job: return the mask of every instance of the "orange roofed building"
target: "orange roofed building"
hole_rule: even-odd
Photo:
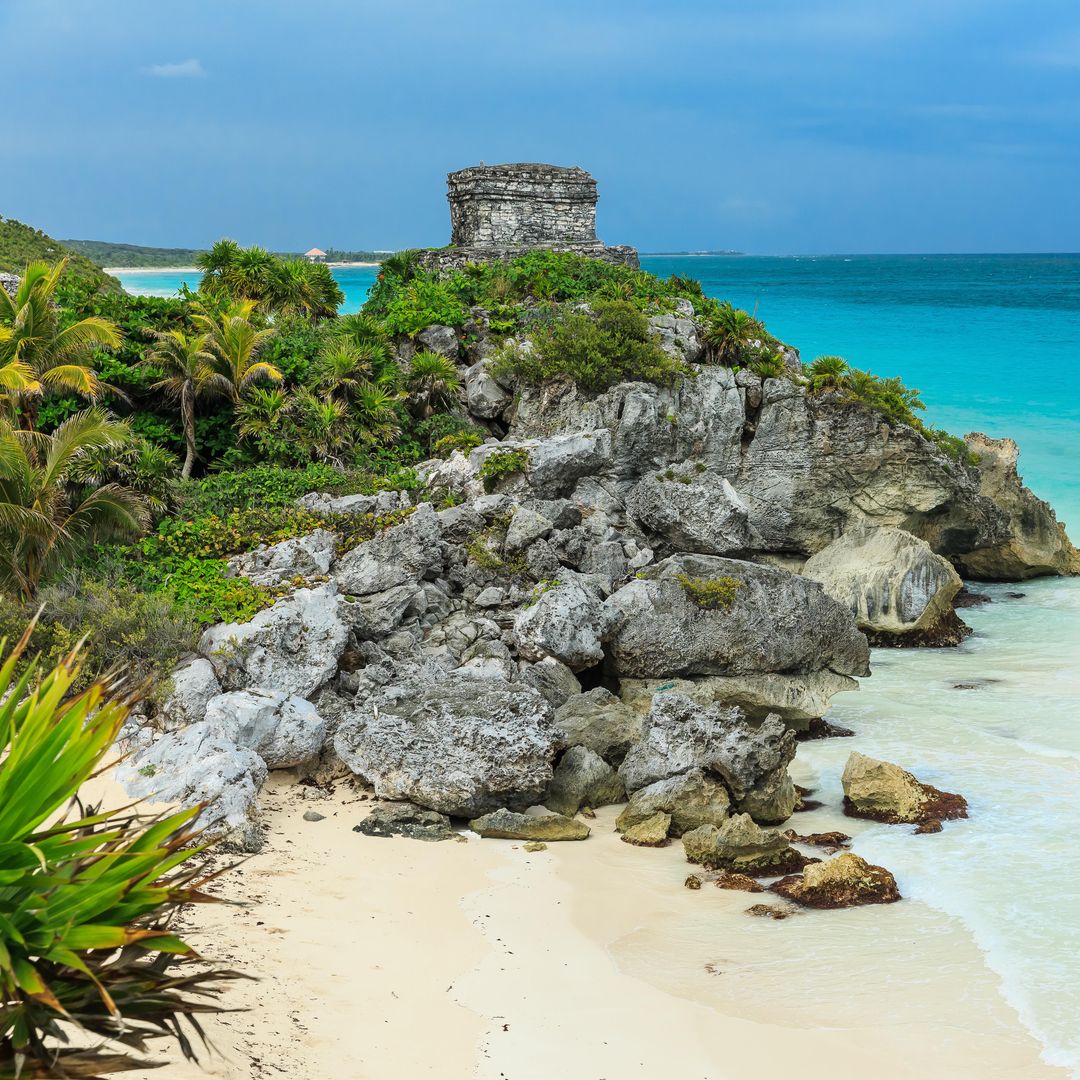
[[[317,262],[321,263],[327,261],[327,253],[317,248],[313,248],[304,254],[304,257],[310,262]]]

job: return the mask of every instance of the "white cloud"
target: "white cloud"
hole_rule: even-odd
[[[155,77],[168,78],[200,78],[205,76],[206,72],[199,59],[193,58],[180,62],[155,65],[143,69],[144,74]]]

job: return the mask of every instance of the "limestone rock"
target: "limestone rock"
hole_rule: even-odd
[[[845,811],[849,816],[866,818],[889,823],[920,823],[935,819],[940,820],[967,817],[967,802],[962,796],[941,791],[920,781],[897,765],[852,752],[846,764],[842,778]]]
[[[334,576],[342,593],[357,596],[364,596],[408,584],[415,586],[444,563],[446,551],[439,520],[429,504],[422,504],[406,520],[354,548],[339,559],[334,569]]]
[[[545,842],[586,839],[590,833],[589,827],[582,822],[560,814],[534,815],[513,812],[504,808],[470,821],[469,827],[482,837]]]
[[[248,553],[235,556],[228,561],[230,577],[242,576],[248,578],[256,585],[270,587],[289,582],[298,577],[307,578],[327,575],[336,553],[336,537],[326,529],[318,529],[303,536],[290,538],[270,546],[263,545]]]
[[[571,669],[561,661],[549,656],[533,664],[523,662],[519,665],[521,681],[535,688],[555,709],[559,709],[581,693],[581,685]],[[576,741],[580,742],[584,740],[566,740],[567,744]]]
[[[520,656],[535,661],[551,655],[576,671],[596,665],[603,657],[603,641],[611,631],[615,614],[591,591],[574,580],[545,589],[535,602],[519,611],[515,619],[513,634]]]
[[[933,552],[927,543],[895,527],[859,526],[843,534],[809,559],[802,569],[803,575],[822,584],[826,592],[852,611],[861,630],[873,636],[875,643],[916,638],[919,644],[943,643],[955,644],[956,618],[952,604],[963,583],[951,563]]]
[[[819,584],[772,567],[717,557],[688,555],[669,558],[647,573],[649,577],[632,581],[609,597],[608,604],[619,611],[622,620],[610,639],[609,654],[614,671],[622,677],[657,678],[691,675],[742,675],[776,672],[793,674],[829,670],[842,675],[868,675],[868,645],[849,611],[825,593]],[[736,583],[730,607],[712,609],[696,601],[690,591],[696,583],[727,580]]]
[[[670,815],[671,834],[678,837],[705,824],[721,825],[728,816],[731,801],[725,787],[699,769],[693,769],[685,773],[653,783],[634,792],[625,808],[616,820],[616,828],[623,833],[660,812]]]
[[[583,746],[573,746],[564,753],[555,769],[552,782],[541,801],[552,812],[573,817],[582,806],[594,808],[620,802],[625,798],[625,789],[621,779],[613,767],[591,750]]]
[[[550,535],[553,525],[548,518],[527,507],[519,507],[511,518],[506,534],[504,545],[506,551],[511,553],[523,550],[536,541]]]
[[[420,331],[417,335],[417,340],[422,350],[432,351],[454,361],[458,360],[459,348],[457,334],[453,327],[437,324],[433,324]]]
[[[205,659],[196,657],[176,669],[171,676],[171,691],[161,708],[168,728],[175,729],[200,721],[205,717],[207,703],[222,691],[212,665]]]
[[[227,738],[212,724],[203,721],[164,736],[134,758],[121,764],[117,770],[117,779],[130,797],[185,806],[207,803],[196,822],[212,837],[222,837],[227,849],[256,852],[262,849],[263,836],[257,820],[257,795],[267,776],[267,765],[255,751],[239,747]]]
[[[620,765],[631,746],[640,739],[644,721],[642,716],[622,703],[615,695],[601,686],[569,698],[555,713],[555,725],[566,744],[586,746],[612,765]]]
[[[379,798],[405,800],[452,816],[475,817],[501,807],[524,808],[538,801],[551,782],[553,761],[559,741],[552,723],[552,709],[536,690],[522,684],[449,675],[434,685],[410,684],[388,689],[380,699],[355,708],[342,717],[333,740],[336,751],[349,768],[373,785]]]
[[[383,491],[373,495],[356,494],[337,496],[321,492],[312,492],[297,499],[296,506],[318,513],[337,514],[365,514],[384,515],[410,505],[407,491]]]
[[[219,624],[208,629],[201,638],[199,650],[213,665],[223,688],[229,690],[257,687],[305,697],[313,695],[335,674],[348,637],[347,627],[340,616],[338,595],[333,583],[314,589],[299,589],[245,623]]]
[[[352,830],[368,836],[381,837],[399,836],[429,842],[438,842],[452,838],[455,834],[449,818],[442,814],[407,803],[398,803],[375,808],[357,825]]]
[[[728,818],[720,827],[707,824],[684,834],[682,838],[687,860],[711,869],[725,869],[755,877],[777,876],[801,870],[810,860],[789,846],[785,837],[775,829],[764,829],[755,824],[748,814],[738,814]]]
[[[666,543],[669,549],[711,555],[726,555],[753,547],[747,508],[728,481],[722,478],[709,485],[696,482],[694,471],[675,473],[669,469],[667,473],[646,475],[626,497],[627,512],[641,528],[650,542]]]
[[[621,838],[624,842],[637,846],[659,847],[667,843],[671,822],[671,816],[663,812],[657,812],[652,815],[641,820],[621,831]]]
[[[788,727],[798,732],[805,731],[830,708],[833,694],[858,689],[858,681],[826,669],[802,674],[768,673],[732,676],[695,676],[691,678],[659,679],[621,679],[620,696],[625,703],[640,712],[648,712],[654,694],[662,688],[681,694],[702,705],[718,704],[739,707],[751,721],[761,721],[771,713],[778,714]]]
[[[1045,574],[1080,574],[1080,552],[1071,543],[1050,505],[1037,497],[1023,484],[1016,467],[1020,449],[1012,439],[992,439],[980,433],[966,435],[967,448],[979,456],[978,469],[981,494],[992,500],[1007,516],[1008,536],[1000,543],[961,553],[957,563],[966,576],[985,580],[1022,580]]]
[[[690,311],[682,315],[665,315],[653,316],[649,318],[650,333],[654,336],[662,349],[675,359],[688,363],[696,363],[702,359],[704,349],[699,336],[697,325],[692,318],[693,310],[691,305]]]
[[[310,702],[303,698],[258,688],[249,690],[229,692],[213,698],[207,705],[205,721],[237,746],[256,751],[270,769],[291,768],[310,764],[319,756],[326,734],[327,724]]]
[[[485,419],[493,419],[498,417],[508,408],[512,401],[512,394],[497,382],[491,373],[488,360],[481,360],[466,369],[464,379],[468,411],[475,416]]]
[[[887,869],[869,863],[854,853],[845,852],[827,861],[808,865],[801,874],[786,877],[770,886],[770,890],[805,907],[832,909],[871,904],[894,903],[902,898],[893,875]]]

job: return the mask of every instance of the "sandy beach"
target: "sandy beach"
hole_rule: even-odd
[[[365,837],[351,830],[373,805],[346,784],[319,800],[302,799],[303,789],[280,777],[263,792],[269,833],[267,847],[221,880],[222,895],[245,903],[198,908],[187,936],[210,959],[242,969],[258,979],[232,988],[228,1001],[241,1010],[209,1024],[217,1052],[197,1066],[175,1062],[138,1077],[189,1080],[199,1077],[475,1078],[479,1080],[604,1080],[669,1076],[696,1080],[796,1074],[804,1078],[1063,1078],[1067,1074],[1040,1061],[1038,1046],[1005,1003],[977,948],[958,924],[916,902],[844,912],[806,912],[781,922],[748,916],[744,909],[763,897],[714,889],[686,890],[681,844],[645,851],[621,843],[611,828],[616,808],[600,810],[590,839],[529,854],[512,841],[423,842]],[[307,808],[326,815],[322,822],[303,821]]]

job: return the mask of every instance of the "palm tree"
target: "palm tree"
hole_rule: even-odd
[[[419,415],[426,418],[439,409],[449,409],[455,403],[461,384],[456,365],[446,357],[431,351],[423,351],[413,356],[406,380],[406,385],[412,396]]]
[[[393,254],[382,260],[380,267],[380,276],[392,277],[402,284],[408,283],[415,277],[419,269],[419,259],[420,253],[418,249],[408,249]]]
[[[34,400],[47,391],[69,391],[91,399],[97,397],[105,387],[90,365],[97,348],[119,348],[123,335],[114,323],[100,317],[88,317],[64,327],[61,323],[60,308],[53,298],[68,260],[64,259],[51,266],[45,262],[29,263],[14,296],[0,288],[0,371],[11,368],[12,363],[23,366],[7,372],[6,383],[24,383],[22,390],[16,384],[4,387],[8,393],[19,393],[24,400]],[[32,424],[37,407],[23,408]]]
[[[50,435],[18,428],[0,418],[0,590],[17,593],[28,599],[33,595],[44,573],[90,535],[132,534],[144,526],[148,518],[143,498],[116,482],[91,487],[77,481],[77,472],[86,455],[108,448],[121,449],[131,438],[130,428],[94,406],[67,419]]]
[[[312,366],[310,374],[311,384],[315,389],[332,398],[351,400],[361,387],[369,385],[371,381],[372,367],[369,357],[370,351],[349,343],[332,339],[321,349]]]
[[[760,330],[759,324],[748,312],[735,308],[728,302],[724,302],[711,319],[707,320],[703,328],[703,336],[704,342],[712,358],[717,362],[730,366],[740,363],[745,350]]]
[[[195,407],[198,397],[229,392],[229,384],[225,376],[215,371],[213,354],[207,349],[207,338],[206,334],[188,335],[179,330],[156,333],[157,346],[141,364],[163,371],[163,377],[151,386],[151,390],[162,391],[169,400],[179,403],[181,419],[185,439],[186,453],[181,475],[185,480],[190,477],[197,455],[195,439]]]
[[[234,403],[239,402],[243,391],[255,383],[264,380],[281,383],[284,375],[274,364],[258,360],[258,355],[276,333],[272,328],[258,329],[250,322],[256,303],[250,299],[234,303],[217,312],[201,306],[192,316],[193,321],[205,337],[205,347],[213,359],[214,370],[224,379]]]
[[[848,386],[850,368],[845,360],[838,356],[819,356],[812,363],[807,371],[811,392],[827,389],[843,389]]]
[[[358,435],[361,440],[369,444],[387,444],[401,431],[396,407],[397,396],[375,385],[368,384],[358,390],[353,406],[354,413],[358,427]]]
[[[390,342],[379,321],[367,313],[357,313],[339,317],[332,326],[332,341],[347,343],[370,367],[371,381],[388,390],[396,390],[401,382],[401,370],[393,358]]]
[[[304,441],[314,458],[342,467],[343,463],[342,454],[354,443],[354,433],[348,406],[344,402],[331,399],[320,398],[307,389],[301,389],[295,397]]]

